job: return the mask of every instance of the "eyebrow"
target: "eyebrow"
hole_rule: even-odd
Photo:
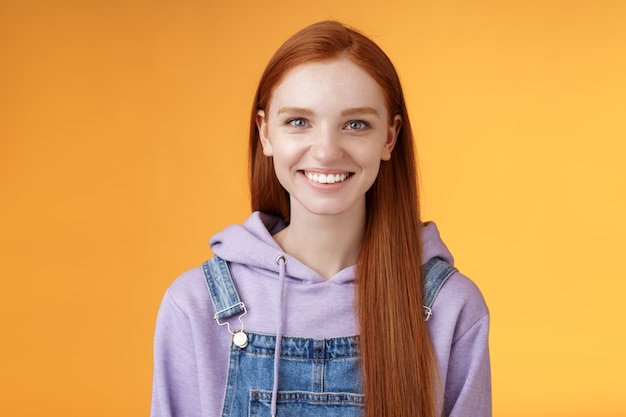
[[[360,107],[350,108],[342,111],[342,116],[351,116],[361,114],[370,114],[378,116],[379,112],[373,107],[363,106],[365,107]],[[278,110],[277,114],[288,113],[295,113],[309,116],[314,114],[314,111],[310,109],[298,107],[283,107]]]
[[[281,107],[277,112],[278,115],[285,113],[293,113],[307,115],[309,116],[315,114],[312,110],[304,108],[296,107]]]
[[[349,116],[363,114],[371,114],[377,116],[379,115],[378,111],[375,109],[371,107],[355,107],[357,108],[352,108],[344,110],[342,113],[343,116]]]

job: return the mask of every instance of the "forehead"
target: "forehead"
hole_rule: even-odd
[[[321,108],[330,110],[341,107],[361,107],[366,106],[373,107],[381,111],[386,111],[386,103],[382,89],[374,79],[360,66],[345,58],[308,63],[297,66],[288,71],[272,92],[269,107],[271,113],[283,106],[293,106],[309,108]]]

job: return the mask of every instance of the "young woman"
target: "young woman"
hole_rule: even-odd
[[[420,220],[412,133],[401,86],[393,65],[379,47],[359,33],[336,22],[320,22],[304,29],[288,40],[271,59],[260,81],[252,110],[250,136],[250,176],[253,214],[243,225],[230,227],[211,238],[211,249],[217,257],[178,278],[167,291],[157,318],[152,416],[424,416],[491,416],[491,395],[488,344],[489,312],[475,284],[449,266],[453,261],[434,224]]]

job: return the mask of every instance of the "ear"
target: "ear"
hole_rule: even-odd
[[[395,115],[393,120],[391,124],[388,129],[387,139],[384,145],[381,157],[381,160],[386,161],[391,160],[391,154],[395,146],[402,124],[402,119],[400,115]]]
[[[267,134],[268,128],[266,115],[264,110],[258,110],[256,117],[256,124],[260,140],[263,150],[263,154],[266,156],[272,156],[273,152],[271,143]]]

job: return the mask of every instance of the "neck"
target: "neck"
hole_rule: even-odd
[[[361,210],[357,215],[353,212],[337,215],[318,215],[307,212],[301,212],[292,206],[290,225],[273,237],[286,253],[303,263],[326,279],[330,279],[342,270],[355,264],[360,251],[365,225],[365,209]]]

